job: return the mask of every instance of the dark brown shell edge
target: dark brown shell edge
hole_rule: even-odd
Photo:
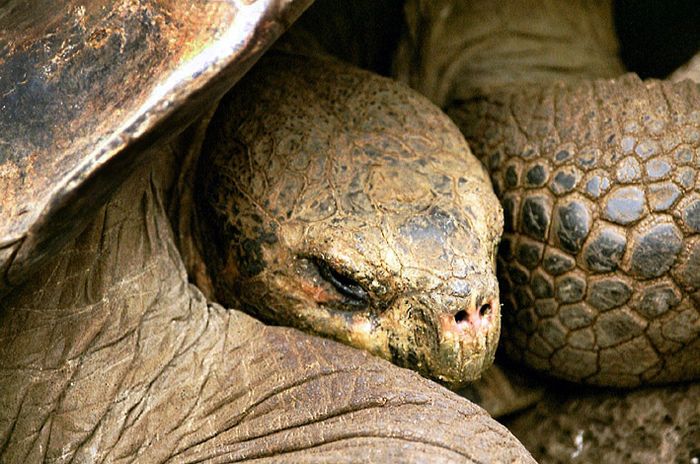
[[[12,1],[0,13],[0,75],[6,78],[0,83],[0,130],[3,136],[0,146],[0,296],[23,280],[35,267],[81,231],[92,215],[130,174],[146,148],[175,135],[236,82],[249,69],[275,39],[302,13],[311,0],[207,1],[194,7],[184,0],[145,0],[115,3],[100,0],[83,7],[72,0],[42,5],[47,0],[38,0],[28,5]]]

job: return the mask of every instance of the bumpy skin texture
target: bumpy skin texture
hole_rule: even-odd
[[[625,386],[698,378],[700,369],[700,195],[696,178],[700,161],[700,93],[695,83],[643,82],[631,75],[615,80],[600,80],[573,85],[527,86],[492,92],[487,96],[456,102],[448,112],[466,135],[475,153],[487,164],[504,207],[506,231],[499,256],[499,269],[504,297],[504,349],[515,359],[563,378],[597,384]]]
[[[136,171],[83,232],[31,279],[0,300],[0,462],[233,462],[254,460],[258,462],[534,462],[513,436],[474,405],[418,375],[357,350],[287,328],[268,327],[242,313],[207,302],[196,288],[189,284],[163,205],[174,165],[152,163],[160,155],[144,153],[147,164]]]
[[[266,57],[222,103],[212,121],[200,164],[201,217],[205,232],[204,253],[219,301],[229,303],[239,298],[246,309],[269,321],[310,330],[364,349],[453,386],[477,378],[493,359],[500,329],[500,309],[495,271],[495,251],[502,229],[502,212],[483,167],[473,156],[458,129],[443,113],[422,97],[396,83],[330,60],[278,54]]]
[[[533,410],[508,423],[508,428],[520,438],[540,464],[569,463],[694,463],[700,461],[700,384],[658,388],[649,388],[628,393],[590,392],[581,391],[566,395],[552,394]]]

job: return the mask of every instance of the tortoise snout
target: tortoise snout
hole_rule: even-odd
[[[434,371],[442,381],[454,387],[476,379],[492,363],[500,331],[500,318],[499,303],[497,295],[484,298],[471,298],[457,306],[452,306],[452,311],[445,311],[437,315],[439,346]]]
[[[485,287],[482,291],[474,290],[474,285],[471,291],[463,296],[456,296],[452,294],[436,293],[406,295],[395,300],[390,308],[378,315],[378,322],[375,332],[383,334],[379,338],[386,340],[386,350],[374,350],[399,365],[416,370],[429,377],[440,381],[451,388],[457,388],[480,377],[481,373],[493,363],[500,330],[500,315],[497,290]]]

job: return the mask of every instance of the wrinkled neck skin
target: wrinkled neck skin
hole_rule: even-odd
[[[405,7],[408,29],[400,44],[394,65],[396,77],[428,97],[439,106],[443,107],[455,99],[466,99],[476,94],[478,89],[496,88],[516,83],[546,83],[594,78],[617,77],[625,71],[618,57],[618,46],[613,23],[612,1],[578,0],[564,2],[512,0],[493,2],[489,0],[456,1],[452,0],[409,0]]]
[[[0,300],[0,462],[170,462],[215,461],[298,462],[316,458],[327,462],[378,461],[488,462],[494,456],[506,462],[535,462],[508,432],[475,406],[417,375],[347,347],[289,329],[268,327],[236,310],[227,310],[206,300],[198,289],[189,283],[164,206],[175,172],[171,148],[159,153],[144,153],[144,163],[96,216],[87,228],[39,271]]]

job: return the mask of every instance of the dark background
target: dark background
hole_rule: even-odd
[[[615,5],[615,23],[621,47],[621,58],[629,70],[637,72],[642,78],[651,77],[664,77],[684,63],[700,49],[700,0],[616,0]]]

